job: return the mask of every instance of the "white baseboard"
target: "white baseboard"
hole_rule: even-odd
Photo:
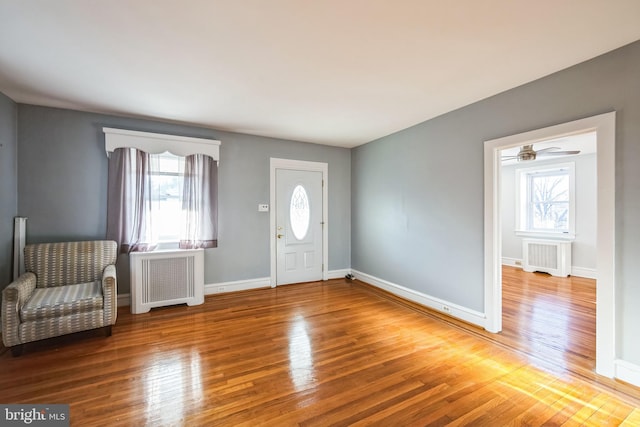
[[[522,261],[523,260],[514,258],[506,257],[502,257],[502,265],[505,265],[514,267],[518,268],[522,268]]]
[[[128,293],[126,294],[118,294],[117,299],[117,303],[118,307],[123,306],[130,306],[130,294]]]
[[[618,359],[614,361],[615,369],[615,377],[619,379],[635,386],[640,386],[640,366],[623,360]]]
[[[205,284],[204,289],[205,295],[209,295],[232,292],[255,289],[271,287],[271,281],[269,277],[262,278],[252,279],[209,284]]]
[[[347,268],[347,269],[332,270],[328,271],[327,276],[328,280],[334,279],[343,278],[348,274],[352,273],[351,269]]]
[[[393,294],[435,310],[478,326],[484,328],[486,324],[486,316],[482,313],[458,305],[405,287],[355,270],[352,271],[356,278]]]
[[[205,295],[209,295],[255,289],[266,288],[271,287],[271,281],[269,277],[218,283],[212,284],[205,284]],[[351,273],[351,269],[340,269],[338,270],[334,270],[328,271],[327,276],[329,280],[332,279],[341,278]]]
[[[586,278],[591,279],[597,279],[597,271],[596,269],[580,267],[572,266],[571,269],[571,275],[574,276]]]

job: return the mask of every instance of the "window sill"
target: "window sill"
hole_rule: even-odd
[[[157,243],[156,251],[169,250],[178,250],[179,248],[179,242],[177,241],[161,241]]]
[[[520,231],[515,231],[516,236],[523,237],[537,238],[544,239],[550,239],[571,241],[575,240],[575,233],[553,232],[546,232],[530,231],[522,230]]]

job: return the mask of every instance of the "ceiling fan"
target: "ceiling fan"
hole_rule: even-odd
[[[549,156],[558,156],[579,154],[581,152],[578,150],[573,150],[555,151],[560,149],[560,147],[551,147],[545,148],[538,150],[534,150],[532,145],[523,145],[520,150],[516,155],[502,156],[502,161],[512,160],[514,159],[518,161],[530,161],[534,160],[538,157]]]

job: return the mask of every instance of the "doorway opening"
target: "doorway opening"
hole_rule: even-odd
[[[595,132],[587,132],[514,148],[501,150],[501,196],[503,328],[501,338],[505,343],[534,357],[559,366],[589,371],[595,369],[596,231],[597,157]]]
[[[485,162],[485,313],[486,319],[485,330],[496,333],[502,330],[503,303],[502,298],[502,272],[501,185],[501,150],[527,145],[559,137],[566,137],[593,131],[597,139],[597,233],[596,326],[596,373],[611,378],[615,376],[615,353],[616,327],[614,307],[615,294],[615,111],[567,123],[492,140],[485,142],[484,156]]]

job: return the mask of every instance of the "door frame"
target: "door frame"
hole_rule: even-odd
[[[270,277],[271,287],[277,287],[277,274],[276,225],[276,169],[283,169],[316,172],[321,172],[322,176],[322,220],[323,224],[322,231],[322,280],[328,280],[328,172],[328,163],[297,160],[276,158],[270,158],[270,220],[269,224],[270,238]]]
[[[597,135],[597,263],[596,296],[596,373],[611,378],[615,377],[616,345],[617,338],[615,304],[616,290],[615,261],[615,111],[600,115],[492,140],[484,141],[484,179],[485,205],[484,216],[485,266],[484,288],[485,300],[485,330],[496,333],[502,330],[501,217],[500,183],[501,177],[501,150],[556,137],[591,131],[595,131]]]

